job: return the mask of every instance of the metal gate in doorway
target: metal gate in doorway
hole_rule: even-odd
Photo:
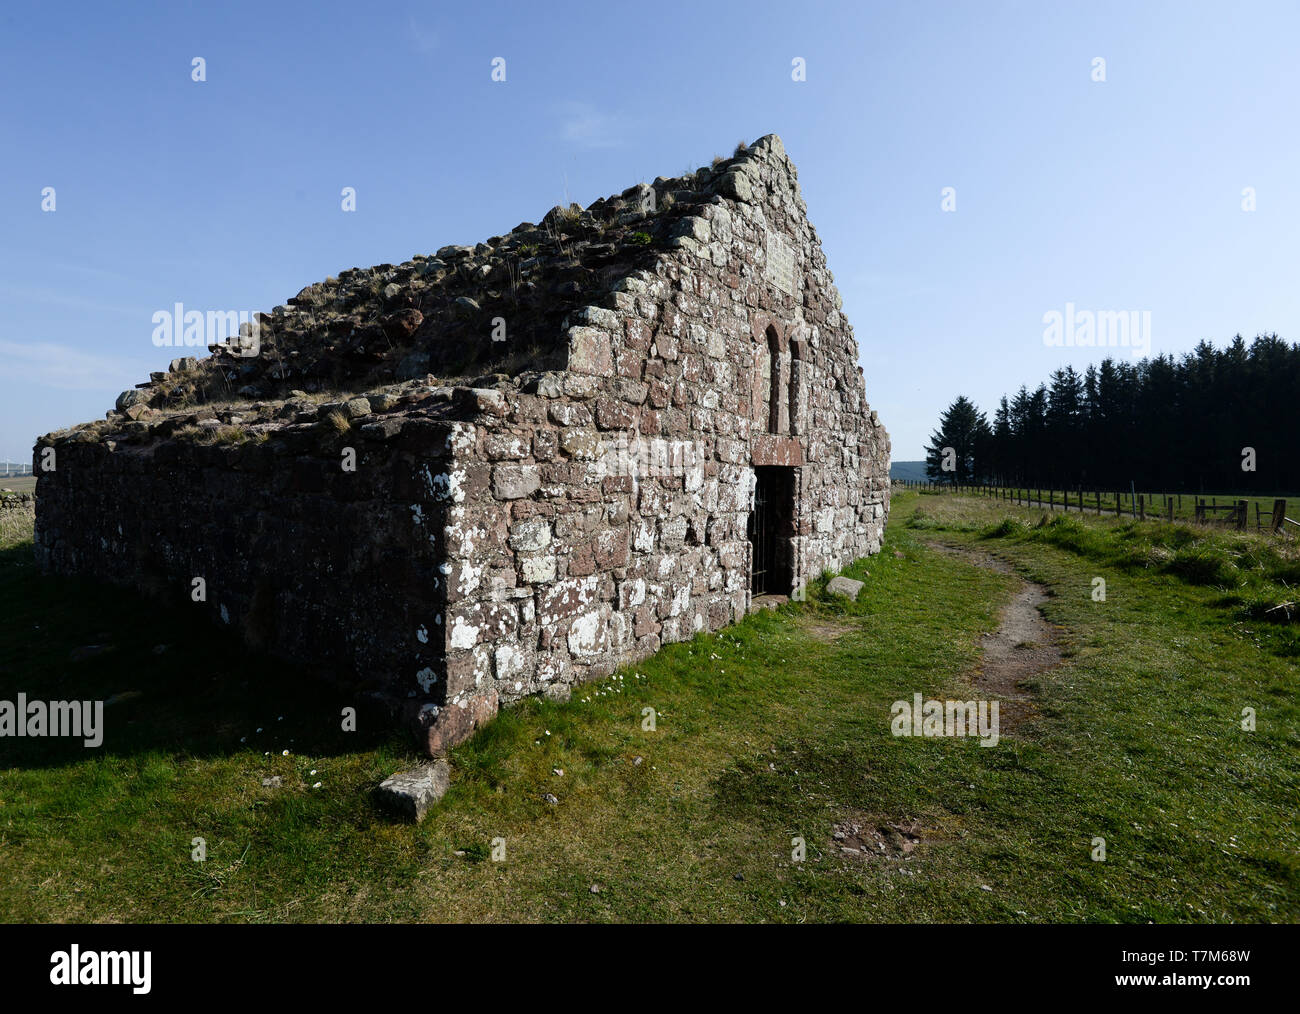
[[[748,537],[751,544],[751,591],[754,596],[768,594],[790,594],[792,587],[790,539],[793,519],[793,469],[778,467],[755,467],[756,483],[753,508],[748,522]]]

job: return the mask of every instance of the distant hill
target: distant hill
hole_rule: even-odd
[[[890,479],[923,480],[927,478],[925,470],[926,461],[892,461],[890,468]]]

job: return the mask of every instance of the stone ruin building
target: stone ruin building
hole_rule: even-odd
[[[42,437],[37,446],[36,552],[44,571],[105,580],[201,609],[256,648],[296,661],[380,702],[415,731],[425,752],[438,757],[507,703],[533,693],[565,697],[574,685],[744,616],[762,596],[790,595],[801,583],[879,550],[889,506],[889,437],[867,404],[855,341],[782,142],[771,134],[691,174],[638,185],[584,209],[574,204],[473,247],[452,245],[402,264],[349,270],[303,290],[200,358],[182,358],[120,398],[105,419]]]

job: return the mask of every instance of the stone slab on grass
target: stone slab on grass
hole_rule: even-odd
[[[858,595],[864,586],[864,582],[837,575],[829,581],[826,587],[829,593],[846,597],[852,600],[856,600]]]
[[[408,770],[395,773],[380,784],[378,794],[381,804],[400,816],[417,823],[423,820],[430,806],[442,797],[449,787],[450,767],[446,759],[439,759]]]

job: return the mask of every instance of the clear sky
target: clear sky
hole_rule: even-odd
[[[1282,3],[815,2],[480,3],[41,3],[0,9],[0,457],[28,461],[37,434],[103,415],[117,395],[178,354],[151,343],[157,309],[270,310],[307,284],[349,267],[389,262],[502,233],[568,199],[585,204],[643,180],[676,175],[771,131],[783,136],[859,344],[869,400],[892,433],[895,459],[917,459],[940,411],[960,392],[991,412],[1000,393],[1040,381],[1066,361],[1081,369],[1107,350],[1045,346],[1044,315],[1056,309],[1150,311],[1152,350],[1174,352],[1267,330],[1300,340],[1300,4]],[[357,211],[341,211],[341,188],[355,187]],[[506,81],[491,81],[492,58],[506,58]],[[942,188],[956,188],[956,211],[941,210]],[[205,59],[206,81],[192,81],[192,58]],[[41,211],[45,187],[55,188],[56,211]],[[806,61],[806,81],[792,81],[793,59]],[[1254,188],[1256,211],[1242,210],[1246,187]],[[1094,58],[1105,59],[1105,81],[1094,81]]]

